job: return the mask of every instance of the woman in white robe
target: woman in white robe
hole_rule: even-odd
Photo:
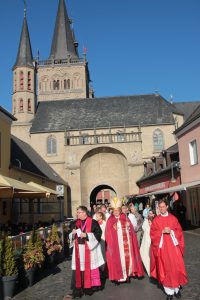
[[[143,236],[141,245],[140,250],[140,254],[145,268],[148,275],[149,277],[150,275],[150,247],[151,243],[150,234],[150,228],[152,221],[155,216],[154,212],[151,210],[150,209],[148,216],[144,221],[142,227],[143,232]]]

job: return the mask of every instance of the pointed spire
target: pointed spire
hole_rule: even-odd
[[[33,67],[33,58],[31,46],[29,33],[27,21],[26,16],[26,4],[24,7],[24,18],[21,35],[20,40],[17,57],[16,60],[14,67],[21,67],[28,66]]]
[[[71,24],[71,21],[68,16],[66,7],[65,2],[65,0],[59,0],[59,4],[58,9],[56,21],[53,38],[51,50],[50,58],[59,59],[66,59],[69,54],[71,58],[76,58],[78,57],[78,53],[76,47],[76,46],[70,24]]]

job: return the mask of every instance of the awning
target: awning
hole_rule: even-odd
[[[164,194],[178,192],[178,191],[182,191],[186,190],[185,191],[190,188],[193,187],[200,185],[200,181],[195,181],[193,182],[187,183],[175,186],[165,189],[149,193],[143,194],[136,196],[136,198],[147,197],[151,196],[152,195]]]
[[[41,190],[43,189],[37,187],[17,180],[12,178],[1,175],[0,176],[0,198],[8,198],[12,197],[25,198],[46,198],[48,195],[52,193],[52,192],[46,190],[46,189]],[[51,190],[52,191],[55,193],[55,191]]]
[[[59,193],[57,191],[46,187],[35,183],[34,182],[30,182],[26,184],[31,187],[36,188],[42,192],[46,192],[47,194],[54,195],[59,195]]]

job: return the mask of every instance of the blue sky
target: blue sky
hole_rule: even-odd
[[[88,50],[87,56],[89,63],[90,73],[96,97],[122,95],[147,94],[157,91],[168,100],[172,94],[175,101],[195,101],[200,100],[200,0],[67,0],[68,14],[74,21],[74,28],[76,37],[79,42],[79,53],[82,54],[84,45]],[[1,1],[0,18],[1,58],[0,71],[0,104],[10,111],[11,107],[12,87],[12,67],[16,58],[23,18],[23,0],[8,0]],[[57,10],[58,0],[27,0],[27,16],[34,57],[39,49],[41,59],[47,59],[49,55]]]

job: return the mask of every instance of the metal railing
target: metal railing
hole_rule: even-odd
[[[11,236],[12,242],[13,240],[14,249],[22,249],[25,245],[29,239],[31,234],[31,231],[14,236]],[[64,225],[69,226],[71,221],[74,219],[70,218],[69,218],[65,221],[61,222],[57,222],[55,223],[58,229],[59,234],[60,232],[60,237],[63,243],[64,243],[64,238],[63,231]],[[35,230],[44,241],[48,236],[52,228],[52,226],[53,225],[42,228],[42,227]]]

